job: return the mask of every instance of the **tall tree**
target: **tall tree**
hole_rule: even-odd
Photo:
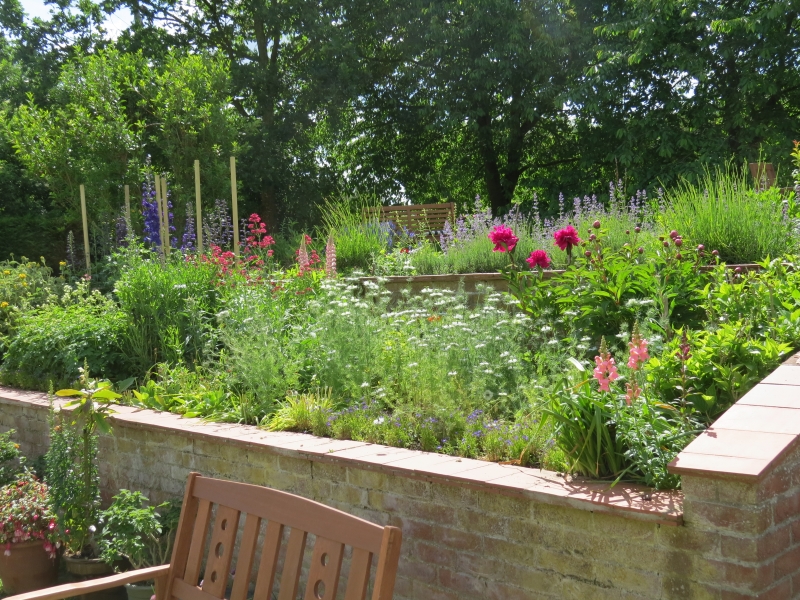
[[[582,95],[575,94],[582,117],[579,124],[588,160],[617,164],[620,170],[627,170],[633,183],[643,185],[701,171],[706,164],[734,161],[757,160],[762,152],[765,159],[786,165],[792,138],[800,134],[800,4],[795,0],[726,0],[720,3],[703,0],[618,0],[607,4],[598,23],[597,57],[588,75]]]
[[[568,142],[571,125],[564,105],[571,82],[580,74],[586,48],[581,40],[578,15],[572,3],[549,0],[446,0],[434,2],[407,2],[397,23],[409,23],[391,30],[373,59],[398,65],[385,73],[361,99],[358,113],[362,123],[359,141],[366,155],[386,160],[365,165],[393,178],[412,200],[431,199],[445,195],[453,179],[440,176],[443,171],[460,170],[461,190],[470,189],[487,194],[492,210],[503,210],[511,204],[521,178],[538,168],[576,161]],[[381,146],[392,150],[384,156]]]

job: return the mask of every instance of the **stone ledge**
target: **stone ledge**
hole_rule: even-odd
[[[654,492],[642,486],[619,484],[611,488],[609,483],[565,479],[554,472],[366,443],[317,437],[307,434],[265,431],[254,426],[213,423],[172,414],[124,406],[115,406],[112,424],[119,426],[178,434],[191,438],[243,447],[301,459],[375,471],[397,476],[527,498],[543,503],[566,506],[582,510],[617,514],[621,516],[668,525],[681,525],[683,517],[683,495],[679,492]],[[0,387],[0,404],[25,404],[42,409],[49,404],[46,394]],[[63,405],[64,401],[55,399],[57,405]]]
[[[670,472],[685,475],[701,475],[709,477],[720,477],[753,482],[764,478],[781,459],[796,447],[800,438],[800,352],[788,359],[730,408],[708,429],[689,444],[669,465]]]

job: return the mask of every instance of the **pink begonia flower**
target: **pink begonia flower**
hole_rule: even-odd
[[[494,245],[493,252],[512,252],[514,249],[519,239],[514,233],[512,229],[504,225],[495,226],[489,233],[488,237]]]
[[[530,256],[525,260],[529,265],[531,269],[538,267],[545,269],[549,267],[551,263],[551,259],[544,250],[536,250],[531,252]]]
[[[615,361],[608,352],[601,352],[601,354],[595,357],[596,368],[593,371],[594,377],[598,380],[600,391],[610,391],[609,386],[610,382],[620,378]]]

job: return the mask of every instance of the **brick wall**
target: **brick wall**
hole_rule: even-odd
[[[320,439],[300,434],[268,433],[252,427],[203,423],[189,419],[120,407],[114,418],[114,436],[101,439],[101,478],[106,498],[121,487],[140,490],[156,502],[182,494],[187,474],[193,470],[212,476],[265,485],[317,500],[375,522],[400,526],[405,534],[395,598],[413,600],[568,598],[585,599],[682,598],[711,599],[800,597],[798,498],[800,452],[791,449],[763,479],[745,482],[694,473],[684,476],[684,494],[650,494],[645,489],[564,480],[553,473],[359,443]],[[42,396],[0,388],[0,430],[16,427],[23,450],[32,455],[43,452],[47,443],[47,402]]]

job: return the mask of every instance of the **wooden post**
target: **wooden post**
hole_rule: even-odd
[[[235,156],[230,156],[231,182],[232,206],[233,233],[234,247],[233,251],[238,260],[240,252],[239,243],[239,232],[238,207],[237,188],[236,171]]]
[[[91,273],[90,253],[89,240],[88,223],[85,193],[85,188],[83,184],[80,184],[80,194],[83,230],[83,234],[85,253],[85,258],[87,273]]]
[[[203,248],[203,235],[202,224],[201,197],[200,174],[200,164],[199,160],[194,160],[195,180],[196,204],[196,238],[197,252],[202,254]]]
[[[125,203],[126,227],[130,236],[131,222],[130,197],[129,185],[126,184],[124,187]]]
[[[159,228],[159,237],[161,241],[160,252],[163,260],[164,256],[163,234],[164,230],[163,223],[163,213],[161,203],[161,186],[160,177],[157,173],[154,174],[155,196]]]
[[[164,236],[162,245],[164,249],[165,256],[169,256],[171,247],[170,246],[169,214],[167,184],[167,180],[166,175],[161,177],[162,189],[162,202],[163,210]]]

